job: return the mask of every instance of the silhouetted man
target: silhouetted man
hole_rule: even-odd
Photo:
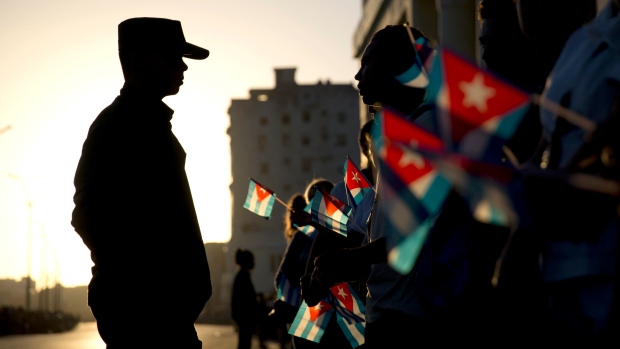
[[[131,18],[118,25],[119,56],[126,84],[112,104],[103,110],[91,125],[75,175],[75,191],[72,224],[91,252],[93,276],[89,285],[88,303],[97,321],[99,333],[109,349],[122,348],[202,348],[193,325],[212,293],[209,267],[184,165],[186,154],[171,130],[172,110],[162,101],[163,97],[178,93],[187,67],[182,58],[206,59],[210,51],[186,42],[179,21],[160,18]]]

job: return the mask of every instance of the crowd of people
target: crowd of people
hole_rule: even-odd
[[[431,88],[417,80],[402,82],[413,66],[425,70],[420,49],[427,40],[423,32],[409,25],[389,25],[375,32],[363,54],[355,79],[361,98],[374,118],[359,128],[360,149],[369,165],[361,171],[373,187],[356,205],[348,220],[346,234],[339,234],[315,220],[306,208],[315,195],[329,195],[348,203],[347,184],[317,178],[289,201],[290,211],[283,228],[288,245],[273,284],[278,295],[272,317],[289,329],[297,323],[299,309],[319,306],[335,285],[348,284],[339,294],[361,300],[350,308],[363,312],[362,324],[356,313],[333,316],[324,324],[322,336],[311,337],[308,330],[291,338],[293,348],[335,348],[442,347],[450,345],[561,345],[617,348],[620,310],[618,306],[618,198],[620,194],[617,125],[620,121],[620,63],[619,56],[620,0],[609,0],[604,8],[597,10],[597,0],[481,0],[479,10],[482,69],[465,87],[468,94],[461,102],[463,109],[487,110],[486,98],[504,102],[500,93],[483,84],[487,72],[531,96],[531,106],[503,144],[488,143],[513,176],[503,189],[508,193],[516,218],[505,225],[483,219],[472,211],[468,196],[456,186],[446,192],[438,209],[427,212],[426,233],[413,266],[406,272],[393,266],[393,229],[411,226],[415,219],[403,205],[389,209],[391,176],[384,156],[390,140],[382,139],[381,117],[388,111],[403,115],[406,128],[425,138],[409,135],[409,146],[444,137],[447,92],[430,102]],[[76,172],[72,225],[90,251],[94,266],[87,299],[107,348],[165,347],[198,348],[202,347],[193,324],[211,296],[210,270],[185,168],[185,151],[171,129],[172,111],[161,99],[179,92],[187,66],[182,58],[205,60],[210,51],[187,42],[179,21],[160,18],[131,18],[118,24],[119,57],[125,81],[119,96],[92,122]],[[250,346],[255,316],[261,309],[249,275],[254,262],[250,252],[240,250],[237,256],[239,267],[234,297],[242,308],[233,307],[233,316],[239,327],[239,349]],[[484,124],[475,135],[483,135],[496,125]],[[412,163],[420,165],[419,153]],[[468,145],[478,145],[475,136]]]
[[[287,248],[275,281],[276,291],[283,274],[299,285],[299,301],[284,296],[275,302],[273,314],[290,327],[302,301],[309,306],[317,305],[333,285],[348,281],[365,304],[364,348],[405,347],[438,347],[454,344],[478,345],[543,343],[600,347],[617,346],[618,314],[618,201],[620,190],[616,152],[619,146],[613,131],[617,126],[620,76],[616,48],[620,1],[612,0],[597,12],[596,1],[544,1],[482,0],[479,7],[481,68],[532,96],[532,103],[512,136],[502,146],[502,161],[512,170],[513,178],[505,187],[518,218],[510,227],[479,220],[472,212],[465,196],[452,188],[433,220],[430,232],[412,270],[404,274],[393,269],[388,261],[387,219],[382,207],[380,147],[373,143],[372,130],[380,125],[372,119],[360,129],[360,149],[369,164],[364,173],[375,188],[354,211],[345,237],[314,221],[303,208],[313,197],[296,193],[288,203],[293,208],[285,220]],[[425,103],[426,88],[404,85],[394,78],[408,69],[419,55],[412,41],[425,37],[419,29],[406,25],[389,25],[374,34],[361,59],[361,68],[355,76],[362,100],[375,115],[389,107],[423,130],[437,134],[438,109]],[[295,348],[317,347],[340,348],[351,346],[332,318],[319,343],[294,336],[291,345]],[[343,183],[331,183],[327,191],[347,203]],[[301,228],[311,226],[313,234]]]

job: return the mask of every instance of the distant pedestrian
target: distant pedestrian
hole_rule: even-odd
[[[257,296],[250,274],[255,265],[253,252],[243,249],[238,249],[235,255],[236,263],[239,269],[234,280],[232,291],[231,304],[231,315],[238,328],[238,349],[247,349],[251,348],[251,341],[256,329],[259,307]]]

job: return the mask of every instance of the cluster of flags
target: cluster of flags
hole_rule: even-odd
[[[515,170],[504,161],[503,145],[514,133],[530,106],[531,100],[530,95],[460,57],[450,50],[439,48],[432,54],[419,55],[433,60],[423,64],[420,74],[429,74],[425,102],[434,106],[434,129],[429,130],[386,107],[375,116],[377,126],[373,135],[373,146],[380,159],[379,206],[385,212],[388,247],[388,261],[392,268],[404,274],[411,271],[448,194],[453,190],[467,200],[474,218],[484,223],[507,226],[515,223],[514,211],[506,190]],[[424,42],[415,43],[419,53],[429,51]],[[398,78],[404,85],[412,85]]]
[[[364,343],[365,321],[365,308],[363,303],[348,283],[342,283],[333,286],[327,296],[313,307],[308,306],[305,301],[303,301],[295,318],[289,329],[289,334],[319,343],[332,316],[336,316],[336,321],[354,349]]]
[[[353,161],[348,156],[344,164],[344,183],[346,190],[347,204],[335,196],[317,187],[314,196],[303,210],[311,215],[313,221],[331,230],[344,236],[348,235],[348,226],[355,223],[351,220],[354,210],[367,194],[375,189]],[[250,178],[247,197],[243,207],[266,219],[270,218],[275,200],[281,202],[276,196],[274,191]],[[297,229],[301,231],[311,238],[315,235],[316,230],[312,225],[300,226],[295,225]]]
[[[514,133],[532,103],[530,95],[462,58],[446,48],[432,48],[424,37],[414,41],[418,55],[413,65],[395,79],[408,86],[427,89],[425,103],[433,105],[433,130],[419,125],[385,106],[376,113],[373,131],[373,148],[378,157],[380,178],[378,182],[379,208],[384,214],[388,245],[388,262],[392,268],[403,274],[410,273],[433,226],[450,192],[456,192],[468,201],[473,217],[484,223],[506,226],[514,225],[516,220],[510,199],[506,189],[514,174],[514,169],[504,161],[503,145]],[[354,347],[362,344],[365,325],[363,304],[346,283],[334,286],[328,297],[311,308],[301,299],[290,300],[301,306],[289,333],[318,343],[331,317],[336,316],[340,327]],[[355,210],[365,197],[376,190],[351,159],[347,158],[344,164],[344,184],[346,188],[346,202],[318,188],[315,195],[304,211],[311,214],[312,220],[339,234],[346,235]],[[263,217],[269,218],[275,198],[273,191],[251,179],[245,208]],[[291,286],[284,278],[278,281],[278,298],[286,298]],[[312,238],[315,230],[312,226],[297,227]]]

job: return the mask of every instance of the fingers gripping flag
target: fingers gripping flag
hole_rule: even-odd
[[[323,335],[329,321],[334,312],[333,307],[328,301],[320,301],[316,306],[312,307],[308,306],[304,300],[300,306],[295,318],[289,329],[288,333],[291,335],[309,340],[314,342],[319,343]]]
[[[270,219],[276,194],[272,191],[250,178],[248,193],[246,200],[243,207],[256,214],[266,219]]]
[[[363,303],[347,282],[332,286],[331,290],[334,307],[337,315],[337,322],[351,345],[353,349],[364,343],[365,323],[365,308]]]
[[[359,204],[367,193],[373,189],[372,185],[355,164],[348,156],[344,166],[344,180],[345,186],[347,190],[347,194],[351,199],[351,203],[354,209]]]
[[[313,226],[309,225],[301,226],[296,225],[298,224],[293,224],[298,230],[302,232],[306,235],[311,238],[314,238],[316,230]],[[311,210],[313,199],[312,197],[309,202],[304,209],[304,212],[311,213]]]
[[[312,201],[311,214],[313,220],[337,233],[347,236],[347,224],[352,208],[322,189],[317,187],[315,194]]]

